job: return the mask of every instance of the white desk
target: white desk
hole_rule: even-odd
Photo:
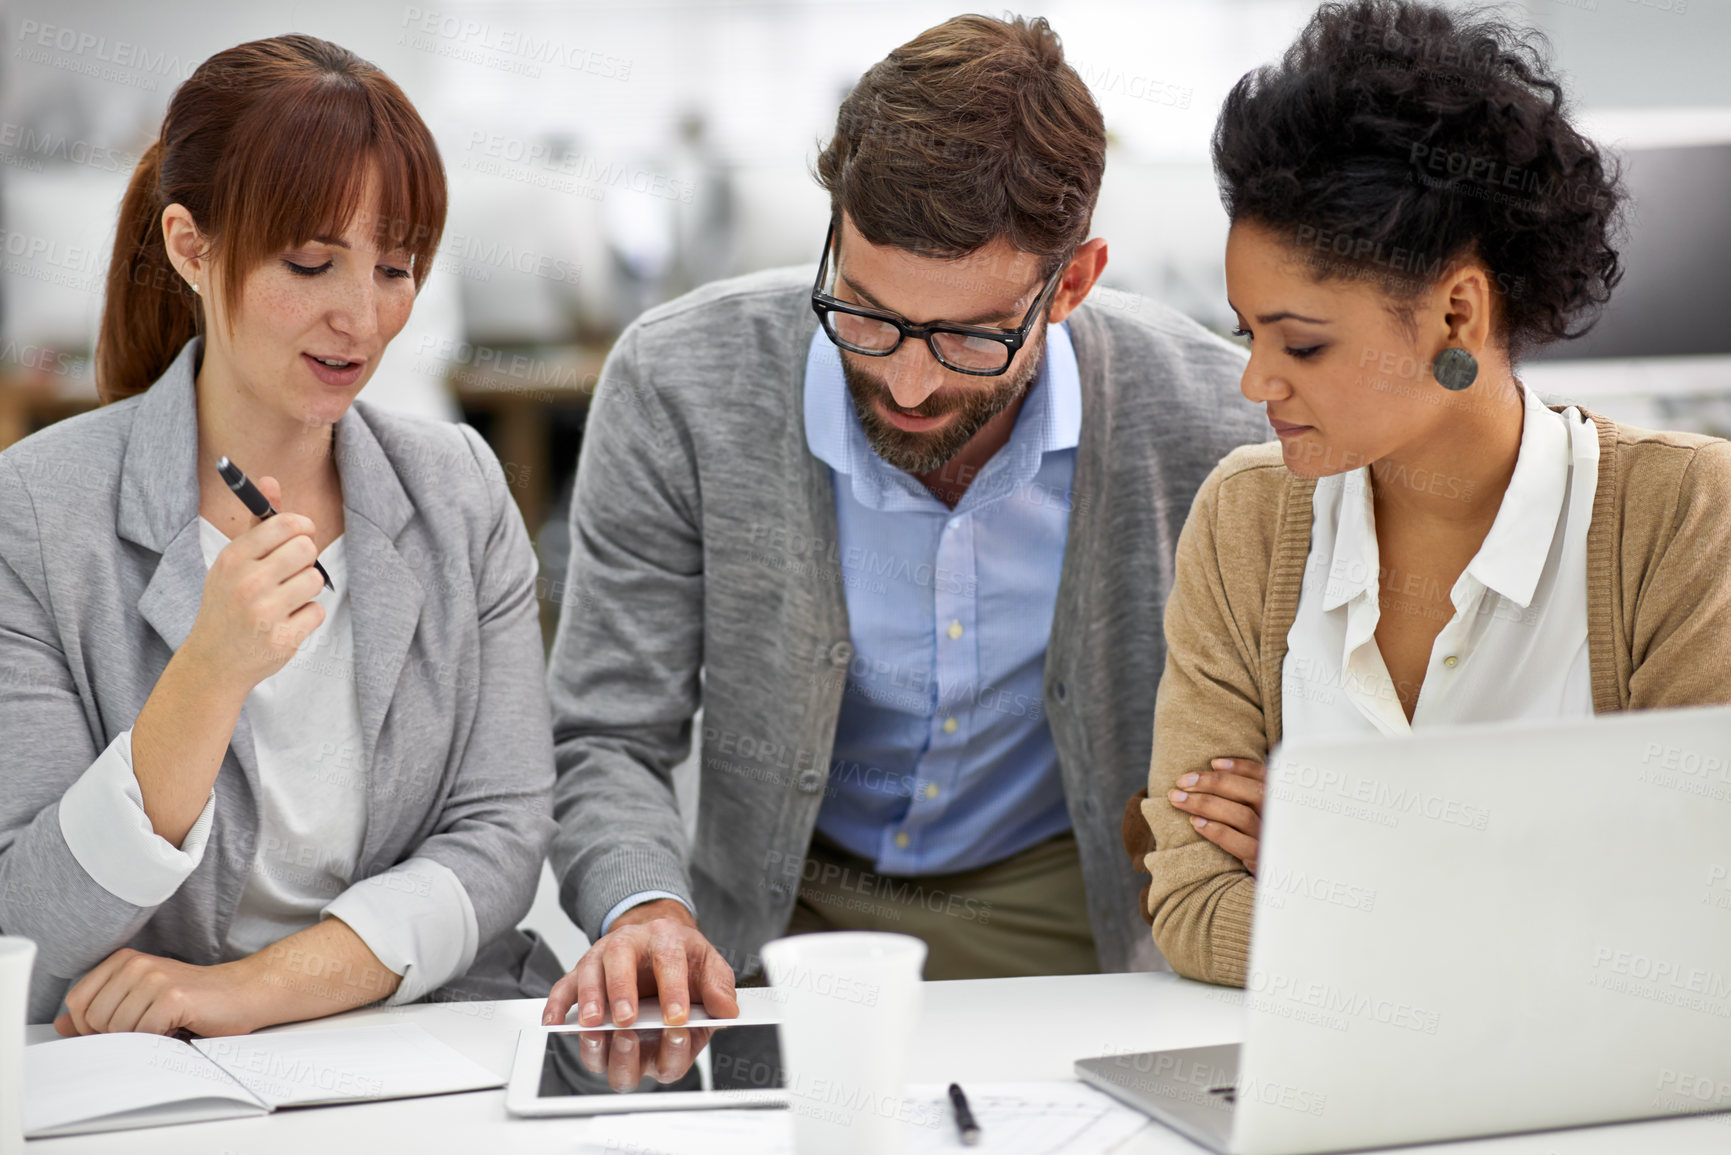
[[[1228,1042],[1240,1039],[1239,992],[1181,980],[1169,973],[931,982],[913,1053],[909,1079],[917,1082],[1070,1080],[1074,1059],[1101,1054]],[[43,1155],[140,1152],[335,1155],[364,1151],[504,1155],[568,1152],[589,1122],[579,1119],[522,1120],[505,1114],[502,1090],[441,1097],[282,1112],[267,1117],[36,1141],[26,1147]],[[1413,1148],[1420,1155],[1722,1155],[1731,1150],[1731,1114],[1707,1116]],[[397,1017],[409,1019],[477,1061],[507,1075],[519,1029],[538,1025],[542,1002],[525,1000],[495,1003],[449,1004],[363,1011],[278,1030],[314,1030]],[[1194,1155],[1202,1149],[1152,1123],[1117,1149],[1117,1155]],[[740,991],[743,1020],[767,1018],[774,1009],[761,990]],[[30,1042],[54,1037],[51,1027],[31,1027]]]

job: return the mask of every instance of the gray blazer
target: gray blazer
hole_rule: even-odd
[[[198,533],[195,339],[146,393],[57,424],[0,453],[0,929],[39,944],[29,1010],[32,1022],[52,1018],[72,980],[122,946],[198,964],[216,964],[255,854],[257,767],[244,711],[216,780],[215,819],[202,861],[171,898],[153,909],[128,904],[93,881],[69,852],[58,819],[59,798],[118,733],[129,728],[196,617],[206,573]],[[479,952],[469,972],[431,997],[486,999],[543,995],[560,968],[548,948],[513,928],[530,906],[549,837],[552,766],[532,549],[495,457],[473,429],[388,414],[358,401],[335,427],[335,452],[343,489],[356,675],[368,778],[368,818],[357,878],[371,877],[416,854],[447,866],[467,889],[479,924]]]
[[[707,935],[741,975],[757,970],[759,945],[785,931],[824,790],[852,646],[844,596],[848,560],[839,554],[830,470],[807,449],[802,382],[815,320],[807,302],[813,269],[774,271],[712,285],[643,315],[610,354],[589,418],[573,502],[571,561],[549,674],[559,772],[554,860],[564,904],[591,937],[612,905],[641,890],[664,890],[692,899]],[[1165,658],[1160,616],[1172,582],[1175,545],[1197,488],[1230,448],[1269,436],[1262,414],[1239,394],[1243,352],[1166,307],[1121,293],[1097,292],[1070,319],[1084,401],[1065,557],[1045,666],[1044,705],[1055,740],[1101,965],[1109,971],[1154,965],[1158,957],[1137,905],[1138,884],[1118,833],[1126,799],[1147,784],[1155,693]],[[688,845],[669,774],[689,749],[694,711],[704,707],[696,845]]]

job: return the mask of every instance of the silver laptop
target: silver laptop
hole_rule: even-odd
[[[1731,707],[1629,713],[1590,719],[1437,729],[1409,738],[1289,742],[1270,761],[1242,1044],[1080,1060],[1077,1076],[1223,1155],[1299,1155],[1731,1109]]]

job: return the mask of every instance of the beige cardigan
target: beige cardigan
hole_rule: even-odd
[[[1149,787],[1129,801],[1123,839],[1137,869],[1151,875],[1143,894],[1143,918],[1152,922],[1155,941],[1175,971],[1190,978],[1235,986],[1245,982],[1255,882],[1237,859],[1203,838],[1165,798],[1178,777],[1225,755],[1263,760],[1280,739],[1282,666],[1310,548],[1314,481],[1295,478],[1284,466],[1278,443],[1241,447],[1219,463],[1199,492],[1178,542],[1175,584],[1165,607],[1166,663],[1158,694]],[[1587,542],[1589,663],[1595,712],[1731,702],[1731,442],[1703,436],[1642,430],[1595,417],[1601,448],[1597,486]]]

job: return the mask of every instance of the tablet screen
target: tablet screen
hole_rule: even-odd
[[[547,1035],[538,1090],[539,1098],[636,1095],[672,1092],[765,1090],[783,1087],[777,1029],[774,1025],[733,1025],[643,1029],[621,1028],[557,1032]]]

